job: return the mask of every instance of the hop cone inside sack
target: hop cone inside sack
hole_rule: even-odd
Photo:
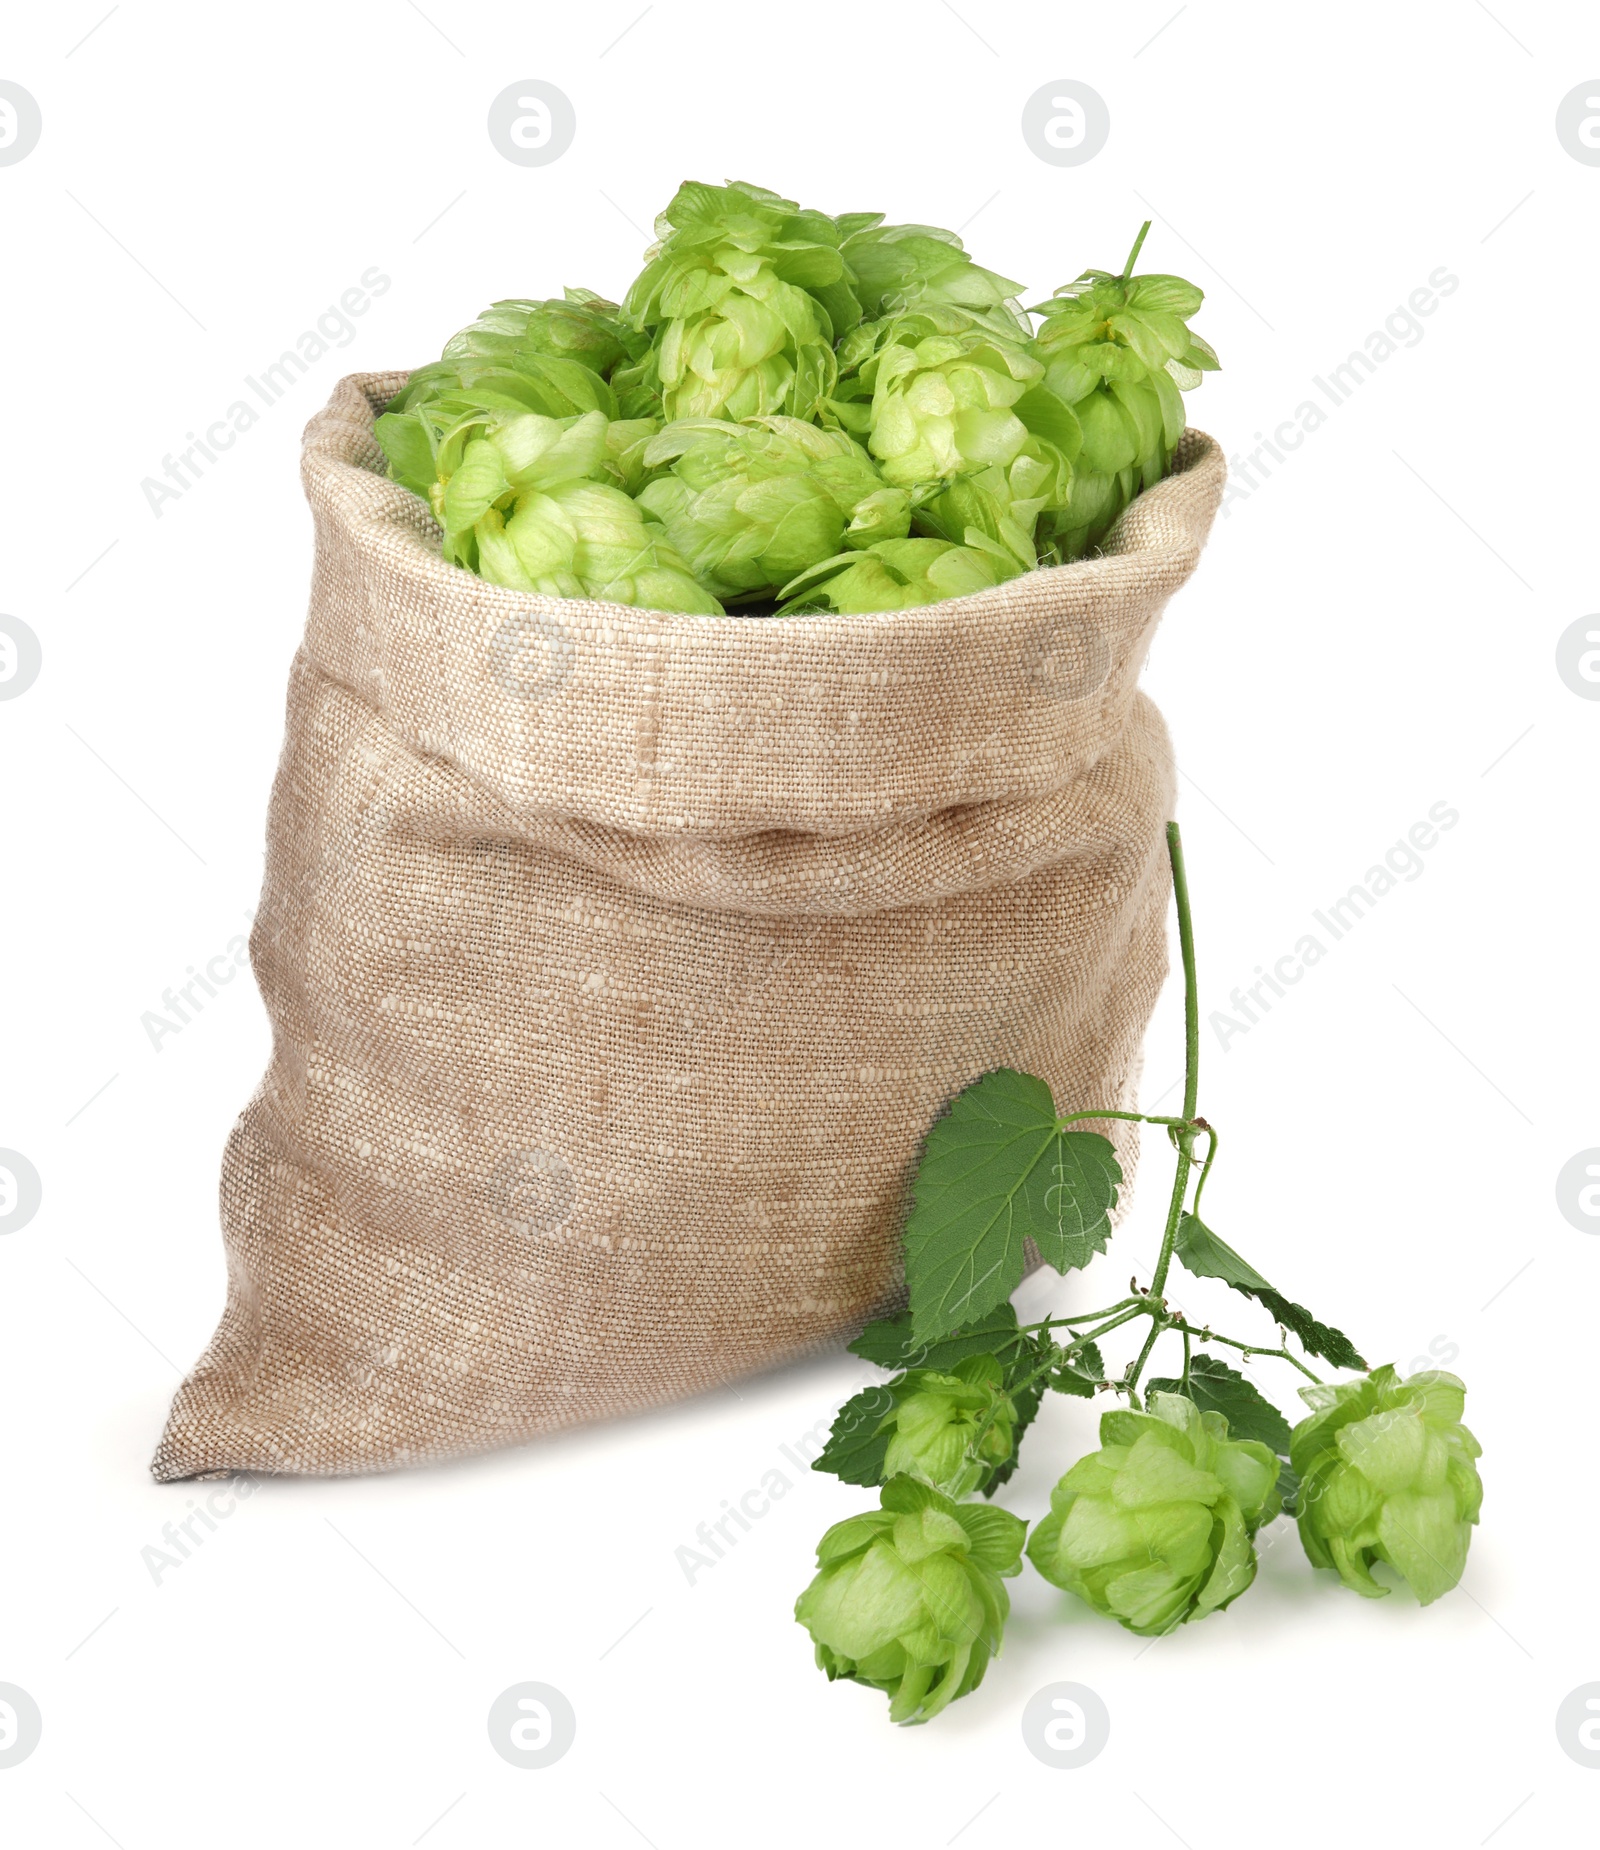
[[[1101,540],[1135,495],[1164,477],[1186,423],[1181,392],[1199,384],[1202,373],[1219,367],[1215,352],[1186,325],[1203,301],[1203,292],[1182,279],[1162,274],[1125,278],[1091,270],[1033,311],[1044,315],[1033,349],[1045,365],[1044,379],[1018,410],[1031,429],[1060,447],[1073,463],[1072,492],[1066,504],[1047,515],[1042,533],[1051,557],[1078,559]]]
[[[399,479],[416,488],[394,446],[414,445],[425,497],[433,446],[421,446],[421,436],[405,429],[400,414],[408,413],[446,429],[453,417],[491,410],[526,411],[559,418],[597,410],[614,419],[620,411],[608,377],[625,359],[644,353],[649,343],[621,320],[618,306],[583,290],[567,290],[565,300],[498,302],[448,342],[439,361],[414,371],[405,388],[391,401],[377,431]]]
[[[967,1496],[1012,1455],[1018,1410],[1004,1391],[1002,1366],[991,1356],[981,1355],[964,1359],[948,1374],[925,1370],[910,1371],[895,1390],[895,1403],[881,1427],[890,1434],[884,1468],[887,1477],[904,1473],[956,1499]]]
[[[1033,1529],[1027,1554],[1044,1577],[1140,1635],[1159,1635],[1225,1606],[1251,1585],[1257,1565],[1251,1536],[1278,1512],[1278,1460],[1264,1443],[1231,1440],[1223,1416],[1201,1411],[1183,1395],[1152,1393],[1148,1412],[1110,1411],[1100,1420],[1101,1449],[1082,1458],[1052,1491],[1050,1513]]]
[[[924,225],[885,225],[881,213],[843,215],[835,222],[846,235],[841,249],[863,316],[868,322],[905,309],[960,308],[975,320],[1012,339],[1027,339],[1033,330],[1015,301],[1022,285],[975,264],[954,232]],[[849,330],[842,326],[835,330],[841,337]]]
[[[1335,1569],[1346,1586],[1367,1597],[1380,1597],[1390,1590],[1371,1577],[1372,1564],[1382,1560],[1396,1570],[1425,1605],[1453,1589],[1462,1575],[1483,1495],[1476,1460],[1482,1449],[1463,1423],[1465,1387],[1455,1376],[1435,1370],[1401,1380],[1392,1366],[1383,1366],[1357,1381],[1302,1388],[1300,1393],[1314,1411],[1292,1434],[1291,1463],[1301,1479],[1298,1524],[1305,1551],[1315,1566]]]
[[[862,361],[855,381],[836,399],[835,414],[858,429],[865,414],[868,446],[890,484],[909,487],[1012,462],[1030,435],[1013,408],[1045,370],[1020,339],[1004,339],[967,324],[960,311],[907,314],[879,332],[877,348]],[[855,336],[858,344],[875,331],[863,328]],[[863,407],[858,396],[869,391],[871,399]]]
[[[836,226],[822,214],[802,215],[795,203],[738,182],[720,189],[686,182],[657,223],[659,243],[624,304],[634,326],[651,334],[664,418],[741,418],[783,413],[809,418],[835,378],[834,327],[825,306],[806,286],[821,287],[844,276]]]
[[[430,500],[443,531],[443,554],[493,582],[544,595],[645,603],[660,609],[717,614],[721,605],[700,585],[641,506],[610,479],[615,464],[607,437],[614,428],[599,411],[568,419],[489,413],[459,421],[441,446]]]
[[[664,469],[639,492],[639,505],[660,524],[695,576],[722,601],[775,596],[782,586],[818,559],[883,538],[906,535],[911,506],[904,492],[887,487],[866,453],[849,436],[782,416],[741,424],[715,420],[676,421],[649,442],[642,455],[647,468]]]
[[[1022,569],[1002,548],[987,549],[930,538],[883,541],[857,551],[846,551],[810,569],[785,587],[782,615],[827,610],[846,614],[900,610],[986,589],[1013,577]]]
[[[1001,1579],[1018,1573],[1025,1523],[1000,1508],[958,1504],[924,1484],[899,1476],[882,1487],[880,1509],[848,1519],[829,1529],[818,1545],[818,1573],[796,1602],[795,1617],[813,1637],[817,1664],[831,1680],[845,1677],[884,1691],[889,1696],[891,1721],[925,1722],[980,1684],[990,1659],[998,1653],[1010,1603]]]
[[[1037,523],[1041,511],[1066,501],[1073,474],[1063,454],[1051,444],[1030,434],[1019,453],[1007,465],[994,464],[976,472],[957,477],[918,508],[920,526],[949,540],[1003,553],[1016,563],[1017,571],[1027,571],[1035,564]]]

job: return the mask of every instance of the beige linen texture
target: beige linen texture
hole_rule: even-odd
[[[338,1475],[465,1455],[687,1396],[834,1343],[897,1301],[899,1236],[917,1152],[930,1121],[962,1086],[1000,1064],[1041,1074],[1062,1110],[1131,1104],[1143,1031],[1166,969],[1164,823],[1174,795],[1163,722],[1135,684],[1162,607],[1192,571],[1223,489],[1217,444],[1189,432],[1170,479],[1136,500],[1102,557],[903,614],[775,620],[697,617],[523,596],[444,564],[424,505],[384,478],[372,422],[402,374],[346,378],[305,433],[304,477],[317,528],[308,633],[294,665],[251,958],[275,1033],[270,1068],[227,1144],[220,1192],[229,1286],[220,1328],[176,1399],[152,1468],[160,1480],[232,1470]]]

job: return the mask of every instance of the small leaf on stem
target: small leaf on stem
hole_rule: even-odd
[[[1259,1441],[1281,1455],[1288,1455],[1291,1428],[1282,1413],[1259,1393],[1254,1384],[1222,1360],[1200,1353],[1191,1360],[1187,1390],[1177,1379],[1151,1379],[1147,1384],[1147,1392],[1185,1393],[1203,1411],[1215,1411],[1228,1420],[1230,1438]]]
[[[834,1474],[847,1484],[870,1486],[882,1483],[889,1433],[878,1430],[894,1403],[894,1395],[887,1384],[874,1384],[848,1400],[837,1414],[827,1444],[811,1465],[814,1470]]]
[[[1263,1276],[1193,1214],[1184,1214],[1179,1223],[1174,1254],[1193,1276],[1218,1278],[1234,1289],[1262,1304],[1279,1324],[1291,1331],[1311,1355],[1321,1356],[1338,1368],[1365,1369],[1367,1365],[1345,1333],[1317,1321],[1305,1307],[1291,1301],[1269,1284]]]

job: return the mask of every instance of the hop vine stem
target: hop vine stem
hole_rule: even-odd
[[[1191,905],[1181,835],[1177,822],[1167,822],[1166,837],[1177,918],[1184,991],[1185,1065],[1182,1115],[1174,1117],[1114,1110],[1076,1112],[1058,1119],[1058,1129],[1087,1119],[1116,1119],[1164,1127],[1176,1151],[1176,1167],[1159,1254],[1148,1288],[1099,1312],[1052,1318],[1025,1327],[1043,1334],[1058,1326],[1070,1326],[1074,1341],[1064,1353],[1070,1355],[1085,1342],[1142,1316],[1149,1320],[1149,1330],[1137,1358],[1114,1386],[1138,1406],[1138,1383],[1157,1340],[1167,1331],[1178,1330],[1184,1343],[1183,1381],[1190,1379],[1192,1346],[1195,1339],[1223,1344],[1245,1357],[1264,1356],[1285,1360],[1313,1382],[1321,1379],[1286,1347],[1268,1347],[1221,1335],[1208,1327],[1198,1332],[1168,1306],[1164,1295],[1191,1181],[1199,1169],[1192,1212],[1198,1213],[1201,1197],[1215,1158],[1218,1141],[1214,1127],[1198,1115],[1199,1045],[1198,983]],[[1203,1134],[1206,1139],[1204,1158],[1196,1161],[1196,1142]],[[1085,1334],[1081,1326],[1104,1318],[1110,1319]]]
[[[1151,1282],[1150,1295],[1159,1297],[1164,1289],[1171,1262],[1193,1160],[1199,1072],[1199,1022],[1197,974],[1191,908],[1180,830],[1176,821],[1169,821],[1166,832],[1177,916],[1184,983],[1185,1038],[1185,1070],[1182,1126],[1170,1132],[1178,1149],[1178,1163],[1160,1254]]]
[[[1126,1376],[1126,1389],[1132,1397],[1149,1355],[1167,1323],[1162,1301],[1192,1171],[1198,1089],[1199,1045],[1198,987],[1191,908],[1180,829],[1176,821],[1168,821],[1166,832],[1184,980],[1185,1036],[1185,1076],[1181,1125],[1168,1129],[1177,1150],[1177,1162],[1162,1243],[1149,1289],[1153,1312],[1150,1330],[1138,1357]]]

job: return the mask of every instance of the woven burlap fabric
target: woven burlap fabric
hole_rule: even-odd
[[[1136,500],[1104,557],[905,614],[777,620],[693,617],[523,596],[444,565],[424,506],[382,477],[372,418],[402,375],[347,378],[306,432],[304,476],[318,531],[309,623],[292,677],[252,959],[275,1033],[270,1068],[228,1142],[220,1192],[230,1280],[221,1327],[178,1396],[152,1468],[160,1479],[231,1470],[328,1474],[380,1469],[472,1452],[682,1397],[831,1344],[897,1300],[899,1236],[920,1138],[956,1090],[998,1064],[1039,1073],[1063,1110],[1130,1103],[1143,1031],[1165,971],[1165,820],[1174,799],[1168,740],[1136,678],[1163,605],[1192,570],[1223,488],[1218,446],[1190,432],[1169,480]]]

